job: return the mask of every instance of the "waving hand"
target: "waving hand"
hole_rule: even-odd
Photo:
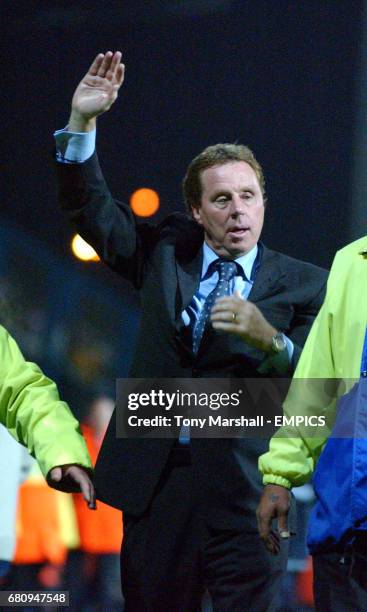
[[[96,117],[107,111],[115,101],[124,79],[124,72],[125,68],[121,61],[121,52],[117,52],[113,53],[109,51],[105,54],[98,54],[91,65],[88,71],[77,87],[73,96],[72,103],[72,109],[69,124],[69,131],[88,131],[95,128]]]

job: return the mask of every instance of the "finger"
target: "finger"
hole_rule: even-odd
[[[96,509],[96,496],[95,489],[93,483],[90,478],[88,479],[89,481],[88,485],[89,489],[89,501],[86,500],[87,502],[88,507],[91,509]]]
[[[267,549],[270,553],[275,555],[279,554],[280,550],[280,543],[278,535],[275,532],[271,531],[268,537],[264,542]]]
[[[237,333],[242,333],[241,330],[238,325],[233,323],[219,320],[217,321],[212,321],[212,327],[217,330],[220,330],[228,332]]]
[[[290,532],[288,528],[287,515],[282,513],[278,515],[278,530],[279,534],[282,539],[286,539],[290,537]]]
[[[90,482],[90,492],[91,500],[88,504],[88,508],[96,510],[97,509],[96,502],[96,494],[94,486],[92,482]]]
[[[213,325],[217,323],[222,323],[228,326],[228,325],[236,331],[241,331],[242,327],[241,317],[237,313],[230,311],[222,310],[224,311],[218,311],[210,314],[210,320]]]
[[[94,60],[89,68],[88,73],[93,76],[96,76],[101,65],[104,57],[104,53],[99,53]]]
[[[108,71],[113,57],[113,53],[111,51],[107,51],[103,58],[103,59],[97,73],[98,76],[105,77],[107,72]]]
[[[269,535],[271,531],[271,525],[272,515],[268,514],[264,515],[260,508],[256,512],[257,524],[259,533],[261,538],[264,539],[268,538]]]
[[[117,70],[120,65],[121,58],[122,56],[121,52],[115,52],[112,57],[111,60],[109,67],[106,73],[106,77],[110,80],[114,80],[116,76]]]
[[[241,301],[245,301],[239,290],[236,290],[233,295],[237,298],[241,300]]]
[[[88,484],[89,479],[85,473],[81,470],[77,469],[73,467],[68,468],[66,473],[74,482],[78,484],[81,492],[86,501],[90,501],[89,490]]]
[[[116,74],[116,84],[119,88],[121,86],[124,80],[125,70],[125,65],[121,63],[120,63],[117,69]]]
[[[88,487],[88,493],[87,498],[84,494],[84,498],[87,504],[89,509],[96,509],[95,490],[93,484],[89,478]]]
[[[233,323],[236,319],[237,318],[237,314],[232,310],[228,309],[219,309],[217,310],[211,311],[211,313],[210,317],[211,321],[220,321],[220,320]]]
[[[269,520],[262,519],[258,517],[258,528],[260,536],[268,551],[274,554],[278,554],[280,550],[280,542],[279,535],[271,529],[271,524]]]
[[[50,472],[50,480],[53,482],[60,482],[62,478],[62,468],[60,467],[54,467]]]
[[[278,531],[281,538],[289,538],[291,534],[288,528],[288,512],[284,512],[278,511]]]
[[[221,301],[225,299],[223,298],[219,298],[214,304],[211,310],[211,313],[224,312],[232,312],[235,310],[236,306],[237,305],[233,302],[228,300],[224,301]]]
[[[79,484],[81,492],[85,500],[88,504],[92,501],[91,498],[91,492],[89,484],[89,480],[84,473],[80,475],[78,475],[75,479],[75,481]]]
[[[218,308],[218,309],[223,307],[231,309],[236,309],[243,308],[244,306],[244,300],[240,298],[240,300],[237,296],[231,295],[233,296],[225,296],[218,298],[215,302],[213,306],[213,308]]]
[[[219,321],[215,321],[211,323],[214,330],[223,332],[242,336],[245,333],[241,331],[241,330],[238,325]]]
[[[88,507],[95,508],[95,503],[94,488],[92,482],[87,474],[84,470],[74,467],[70,467],[67,472],[70,477],[79,485],[81,492],[84,498],[87,503]]]
[[[273,554],[278,554],[280,550],[280,543],[279,534],[275,533],[271,528],[269,521],[262,519],[258,517],[258,528],[261,539],[269,552]]]
[[[234,300],[234,295],[228,295],[217,298],[215,301],[215,304],[226,303],[236,303],[235,298]]]

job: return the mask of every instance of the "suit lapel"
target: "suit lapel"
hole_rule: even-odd
[[[199,285],[202,267],[203,255],[203,233],[200,227],[196,223],[185,236],[181,236],[176,245],[176,269],[178,288],[178,293],[176,301],[176,324],[180,330],[183,324],[181,315],[182,311],[186,309],[190,302]]]
[[[196,254],[191,261],[184,262],[180,265],[177,261],[176,266],[178,282],[178,286],[181,297],[181,303],[180,308],[181,312],[188,306],[199,285],[202,266],[203,254],[202,247]]]
[[[255,303],[271,295],[279,292],[280,288],[284,281],[286,276],[286,272],[281,265],[280,259],[277,252],[268,249],[263,244],[261,258],[259,269],[257,273],[255,281],[248,297],[248,300]]]

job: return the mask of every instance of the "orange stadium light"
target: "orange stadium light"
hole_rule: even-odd
[[[73,238],[71,242],[71,248],[74,255],[79,259],[83,261],[101,261],[95,250],[77,233]]]
[[[140,188],[133,193],[130,198],[130,204],[133,211],[137,216],[146,217],[153,215],[158,209],[160,204],[159,199],[158,193],[152,189],[146,188]]]

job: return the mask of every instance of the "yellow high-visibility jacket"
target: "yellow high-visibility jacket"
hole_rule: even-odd
[[[338,395],[328,402],[324,384],[307,384],[307,381],[318,379],[343,379],[343,384],[339,386],[341,394],[349,391],[360,374],[361,357],[367,322],[367,237],[363,237],[343,248],[336,254],[328,280],[327,291],[324,303],[313,325],[303,350],[289,391],[284,406],[284,413],[287,417],[298,414],[325,416],[328,427],[318,429],[321,434],[310,437],[310,428],[294,428],[287,426],[280,428],[271,440],[269,451],[259,458],[259,468],[263,475],[263,484],[277,484],[288,488],[301,485],[308,481],[311,476],[335,418],[335,411]]]
[[[91,468],[91,463],[84,439],[80,431],[78,422],[65,402],[61,401],[55,383],[45,376],[36,364],[26,361],[23,356],[16,342],[4,328],[0,325],[0,422],[4,425],[17,441],[27,447],[32,456],[36,458],[44,476],[55,466],[70,464],[78,464],[86,468]]]

